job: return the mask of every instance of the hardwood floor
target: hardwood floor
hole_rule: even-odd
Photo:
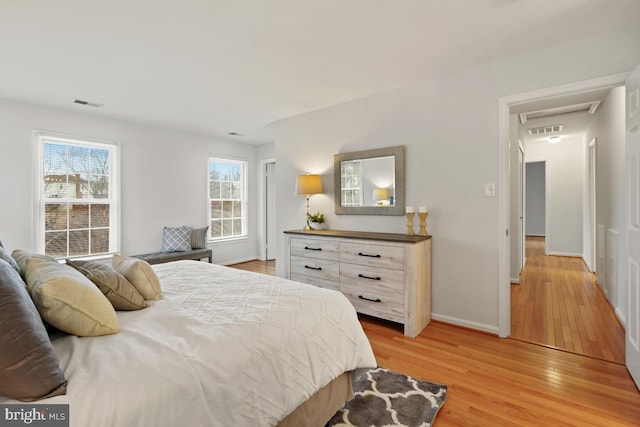
[[[640,426],[640,393],[623,365],[511,339],[503,339],[490,335],[434,321],[415,339],[404,336],[399,325],[361,316],[361,323],[380,366],[425,380],[449,385],[447,401],[437,416],[434,425],[438,427],[457,426]],[[273,266],[251,263],[233,266],[253,271],[265,267],[267,271]]]
[[[526,245],[527,261],[520,278],[520,284],[511,284],[511,338],[542,344],[572,352],[619,363],[625,363],[625,332],[608,301],[580,258],[556,256],[545,256],[544,251],[544,237],[527,237]]]
[[[254,272],[270,275],[275,275],[275,260],[267,261],[254,260],[236,264],[229,266],[231,267]]]

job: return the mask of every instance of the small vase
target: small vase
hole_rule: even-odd
[[[324,223],[320,223],[312,222],[310,223],[313,230],[320,230],[324,229]]]

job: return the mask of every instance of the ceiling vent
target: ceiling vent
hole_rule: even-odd
[[[560,132],[564,129],[562,124],[557,124],[559,125],[554,125],[528,129],[529,136],[530,135],[542,135],[550,133]]]
[[[602,101],[592,101],[594,102],[589,102],[578,104],[569,105],[541,110],[525,112],[518,115],[520,122],[524,125],[529,120],[563,114],[582,112],[587,112],[594,115]]]
[[[104,104],[92,102],[76,99],[75,98],[74,103],[86,106],[89,106],[97,108],[104,106]]]

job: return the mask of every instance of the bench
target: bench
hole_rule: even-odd
[[[144,260],[150,264],[157,264],[181,260],[201,260],[207,257],[210,264],[213,260],[212,249],[193,249],[188,251],[174,252],[157,252],[137,255],[133,255],[132,257]]]

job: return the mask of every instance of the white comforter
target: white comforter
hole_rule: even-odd
[[[197,261],[181,261],[154,266],[163,288],[164,299],[141,311],[117,313],[122,331],[116,335],[92,338],[64,337],[53,341],[68,382],[68,394],[36,403],[69,403],[71,427],[165,426],[170,427],[221,426],[265,426],[274,425],[320,388],[345,371],[376,366],[376,360],[349,301],[340,293],[269,276],[246,272]]]

